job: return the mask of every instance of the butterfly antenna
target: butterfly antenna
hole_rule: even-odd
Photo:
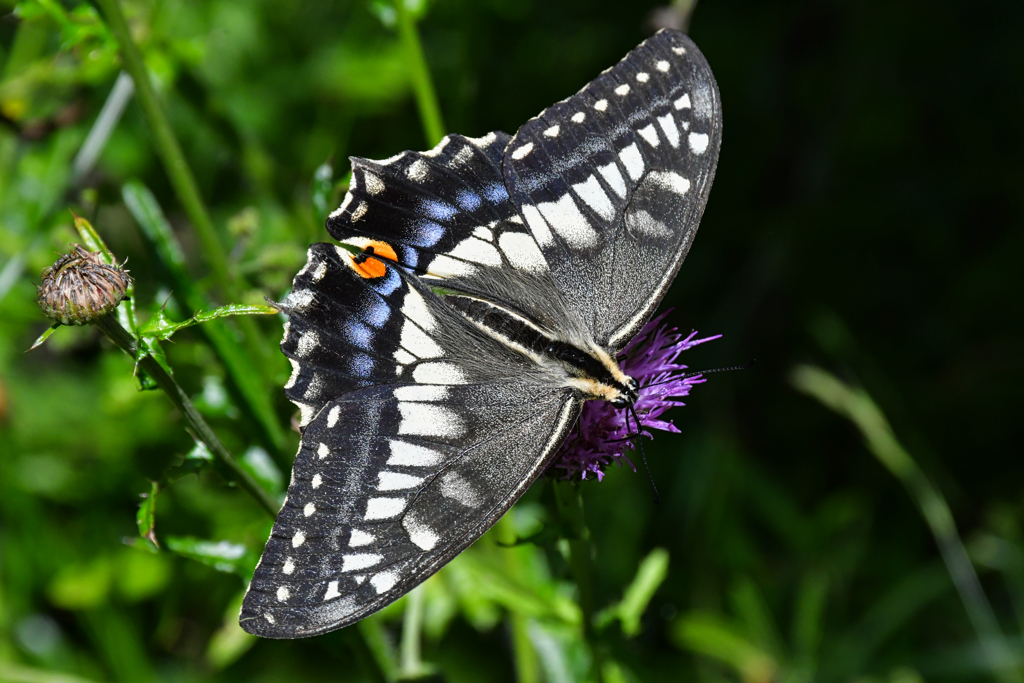
[[[747,370],[752,368],[757,359],[752,359],[745,364],[741,365],[710,369],[690,372],[678,377],[672,377],[660,382],[653,383],[643,386],[645,388],[658,386],[672,382],[712,373],[741,370]]]
[[[643,445],[642,438],[643,440],[642,426],[634,407],[629,404],[627,415],[627,430],[628,428],[628,415],[631,413],[636,424],[637,430],[637,447],[640,451],[645,468],[648,475],[649,481],[653,491],[655,504],[660,503],[660,495],[657,489],[650,470]]]

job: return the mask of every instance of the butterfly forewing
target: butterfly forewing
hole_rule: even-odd
[[[402,269],[380,260],[383,271],[348,266],[349,253],[327,244],[316,244],[286,306],[291,324],[283,346],[295,363],[297,379],[289,390],[308,416],[285,502],[243,604],[241,623],[250,632],[269,637],[298,637],[330,631],[373,612],[421,582],[487,530],[540,474],[574,420],[579,404],[569,390],[544,383],[525,360],[476,330]],[[309,387],[338,392],[331,400],[312,402]],[[381,330],[379,336],[350,332],[357,323]],[[348,356],[367,358],[356,366],[344,365]],[[302,294],[317,276],[315,297]],[[474,349],[475,360],[466,357],[466,348]],[[348,372],[331,372],[339,364]]]
[[[545,255],[558,288],[601,345],[613,350],[623,347],[655,309],[687,253],[705,205],[715,169],[721,135],[721,112],[717,87],[706,61],[691,40],[677,31],[662,31],[570,98],[552,106],[520,128],[506,150],[503,169],[507,188]]]

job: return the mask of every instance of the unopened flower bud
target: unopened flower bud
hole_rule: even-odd
[[[41,283],[37,290],[37,301],[44,312],[51,320],[67,325],[83,325],[88,324],[112,312],[124,298],[131,281],[127,271],[117,266],[104,263],[99,253],[91,252],[76,244],[73,252],[63,256],[43,271]]]

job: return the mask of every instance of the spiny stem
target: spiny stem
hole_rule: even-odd
[[[793,373],[791,381],[797,389],[815,398],[832,410],[852,421],[861,432],[869,449],[888,470],[899,479],[919,508],[935,539],[948,570],[961,598],[992,672],[1002,683],[1019,683],[1024,680],[1016,666],[1016,659],[1000,628],[957,530],[954,518],[946,500],[896,438],[886,417],[866,392],[849,386],[821,368],[800,365]]]
[[[175,406],[180,410],[194,433],[207,447],[213,455],[231,474],[240,487],[248,493],[273,517],[277,514],[279,506],[272,496],[260,486],[229,452],[195,408],[188,396],[166,370],[151,356],[147,356],[138,361],[138,365],[153,378]],[[95,323],[116,346],[133,358],[137,358],[137,341],[124,329],[113,315],[108,315],[99,319]]]
[[[579,593],[580,608],[583,614],[583,633],[593,656],[592,672],[598,683],[603,683],[604,653],[594,630],[594,605],[593,586],[591,576],[591,558],[592,548],[589,529],[586,525],[580,485],[571,482],[555,481],[554,490],[557,507],[562,520],[568,527],[572,537],[568,539],[570,555],[569,562]]]
[[[424,56],[415,21],[405,6],[405,0],[396,0],[395,5],[399,35],[407,53],[413,86],[425,135],[430,146],[436,145],[446,134],[436,94]]]

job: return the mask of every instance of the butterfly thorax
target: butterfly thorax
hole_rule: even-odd
[[[478,328],[507,347],[527,357],[563,385],[575,389],[587,400],[605,400],[618,407],[633,405],[638,397],[638,386],[636,381],[624,373],[611,355],[592,342],[575,342],[560,338],[558,334],[519,313],[485,299],[461,293],[448,292],[441,298]]]

